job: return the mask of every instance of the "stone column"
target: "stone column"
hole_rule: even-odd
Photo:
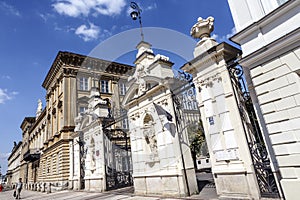
[[[192,36],[201,40],[197,45],[194,52],[194,59],[184,66],[183,70],[193,75],[196,88],[198,104],[201,112],[201,116],[204,128],[212,165],[212,172],[214,176],[217,192],[220,198],[241,199],[259,199],[260,194],[247,141],[246,136],[247,133],[242,122],[233,87],[227,66],[228,62],[237,58],[241,51],[226,43],[217,44],[215,40],[210,38],[210,34],[213,29],[214,18],[210,17],[205,20],[199,18],[197,23],[193,27],[191,31]]]

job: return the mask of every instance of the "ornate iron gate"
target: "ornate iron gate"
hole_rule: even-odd
[[[279,192],[276,184],[275,177],[271,169],[269,156],[265,145],[255,112],[251,98],[244,80],[243,71],[242,67],[237,65],[235,62],[231,62],[228,64],[228,68],[233,87],[234,88],[235,96],[239,109],[241,118],[243,122],[244,128],[246,133],[247,140],[253,163],[260,191],[262,197],[279,197]]]
[[[175,114],[176,126],[180,141],[184,143],[184,141],[189,141],[189,147],[190,147],[195,169],[197,169],[197,165],[196,161],[197,155],[200,151],[201,156],[204,156],[209,159],[208,151],[205,139],[203,127],[202,125],[200,112],[197,101],[195,88],[192,76],[184,72],[178,72],[178,74],[175,78],[177,87],[172,89],[172,97]],[[184,175],[187,176],[185,172],[185,164],[183,156],[182,158],[184,171]],[[203,184],[201,181],[197,180],[199,185]],[[205,155],[201,154],[206,151]],[[189,138],[181,138],[185,136]],[[214,186],[214,182],[210,184]],[[187,177],[184,178],[187,180]],[[202,150],[205,149],[205,151]]]
[[[127,122],[127,112],[124,110],[113,110],[108,118],[104,118],[102,125],[103,131],[106,136],[110,141],[112,145],[111,148],[111,152],[105,152],[106,160],[108,156],[113,160],[105,162],[106,169],[106,190],[111,190],[115,189],[129,186],[133,185],[132,172],[132,167],[130,149],[130,139],[127,133],[128,129],[126,127],[122,127],[125,119],[126,124]]]
[[[189,137],[191,132],[192,133],[199,130],[203,132],[204,134],[203,128],[201,123],[200,110],[199,110],[197,101],[196,96],[195,87],[192,81],[192,76],[183,72],[178,72],[178,74],[176,78],[176,84],[178,87],[173,89],[172,94],[172,98],[174,103],[174,107],[176,115],[175,117],[176,119],[176,123],[178,127],[178,131],[179,133],[183,133],[184,131],[188,132]]]
[[[84,181],[85,173],[85,161],[87,150],[86,148],[85,150],[83,136],[83,132],[80,132],[79,134],[79,138],[78,142],[79,146],[80,160],[79,159],[80,166],[80,170],[79,174],[80,182],[80,188],[81,190],[85,189],[85,179]]]
[[[200,117],[200,111],[198,107],[195,90],[195,87],[192,81],[192,76],[183,72],[178,72],[178,74],[175,78],[177,79],[176,84],[178,87],[173,89],[172,93],[172,97],[176,114],[175,118],[178,125],[179,130],[180,134],[183,131],[190,131],[192,130],[188,130],[192,128],[195,129],[200,128],[198,126],[201,120]]]

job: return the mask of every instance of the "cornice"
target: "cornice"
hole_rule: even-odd
[[[163,64],[171,68],[174,64],[173,62],[164,60],[162,59],[157,59],[157,60],[150,64],[149,69],[149,70],[154,68],[155,66],[159,64]]]
[[[213,63],[218,63],[223,60],[226,62],[228,62],[233,59],[235,59],[242,54],[241,50],[225,42],[223,42],[211,48],[199,55],[189,62],[183,65],[183,66],[179,68],[185,71],[192,74],[193,76],[197,72],[198,72],[200,68],[202,69],[206,66],[210,65]]]
[[[133,72],[133,66],[128,65],[109,61],[91,57],[78,54],[69,52],[65,52],[59,51],[42,85],[47,91],[48,89],[51,84],[55,79],[56,75],[57,75],[63,66],[64,70],[63,71],[61,71],[67,75],[75,75],[75,71],[81,67],[87,69],[91,68],[91,70],[95,71],[99,71],[106,72],[112,74],[124,75],[125,74],[132,74]],[[61,77],[60,75],[58,78]]]
[[[31,133],[42,120],[45,119],[46,115],[46,109],[45,107],[39,116],[38,119],[36,119],[34,123],[30,129],[29,128],[29,133]]]
[[[140,53],[142,54],[138,56],[134,62],[135,65],[138,65],[136,64],[140,62],[144,59],[146,58],[144,57],[151,56],[152,56],[154,59],[155,55],[156,54],[146,51],[142,52],[144,53]]]
[[[17,145],[13,147],[12,151],[8,158],[9,161],[11,157],[16,153],[19,148],[20,150],[21,144],[22,146],[22,141],[20,141]]]
[[[164,83],[160,84],[159,84],[155,86],[149,90],[148,90],[142,95],[132,99],[127,102],[126,102],[124,106],[127,108],[132,106],[137,105],[138,105],[140,101],[141,102],[145,101],[145,100],[159,91],[165,91],[167,88],[165,84]]]
[[[35,122],[35,117],[25,117],[20,126],[20,127],[22,130],[23,131],[27,124],[31,124]]]
[[[271,12],[259,20],[253,23],[248,26],[231,37],[230,40],[235,43],[239,45],[240,45],[240,41],[245,38],[245,36],[251,35],[252,33],[258,29],[258,27],[262,27],[267,25],[278,19],[280,19],[281,15],[283,15],[289,11],[290,10],[297,6],[300,2],[299,0],[290,0],[288,1]]]
[[[246,56],[242,58],[239,62],[243,67],[252,68],[270,61],[279,56],[300,46],[300,28],[299,28],[295,30],[286,35],[285,35],[269,44]]]

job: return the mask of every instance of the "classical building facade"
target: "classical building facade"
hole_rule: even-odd
[[[7,185],[12,188],[17,183],[20,176],[20,170],[21,158],[22,146],[22,142],[17,143],[19,144],[15,143],[14,142],[14,146],[10,155],[8,158],[8,167],[6,175],[7,179]]]
[[[70,161],[70,153],[72,146],[69,146],[69,141],[73,141],[73,136],[75,125],[75,117],[88,110],[88,101],[91,89],[95,88],[107,104],[110,113],[117,112],[120,108],[120,102],[124,96],[126,90],[125,83],[133,68],[128,65],[102,60],[68,52],[59,52],[52,65],[42,85],[46,90],[46,107],[44,108],[39,100],[36,117],[26,117],[23,121],[21,127],[23,132],[22,137],[22,141],[21,152],[18,158],[20,160],[19,173],[15,178],[22,177],[27,188],[40,191],[50,190],[50,183],[53,190],[73,188],[72,179],[70,175],[71,168]],[[128,127],[126,120],[118,122],[117,126]],[[12,163],[10,170],[15,170]],[[15,149],[12,155],[17,155]]]
[[[21,177],[23,181],[27,183],[28,181],[28,172],[29,166],[27,162],[24,158],[25,158],[25,156],[29,150],[29,146],[30,132],[31,127],[35,122],[35,117],[25,117],[20,127],[22,130],[22,147],[20,165],[20,179]]]
[[[271,161],[272,170],[275,175],[281,198],[292,199],[299,199],[300,193],[300,144],[299,140],[300,122],[300,78],[300,50],[299,46],[300,42],[300,31],[299,27],[300,17],[300,2],[296,0],[242,0],[236,1],[232,0],[228,0],[231,11],[237,32],[230,40],[240,44],[243,52],[242,57],[238,62],[243,67],[245,72],[250,94],[255,107],[255,111],[259,118],[259,122]]]

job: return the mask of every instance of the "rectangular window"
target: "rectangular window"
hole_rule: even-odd
[[[109,82],[106,80],[101,80],[101,92],[104,93],[109,93]]]
[[[119,88],[120,86],[120,93],[121,95],[125,95],[126,93],[126,84],[124,83],[120,83]]]
[[[123,119],[122,122],[122,129],[129,129],[128,121],[127,117],[126,119]]]
[[[84,77],[81,77],[80,79],[80,83],[79,88],[80,90],[84,90],[87,91],[88,89],[88,78]]]

